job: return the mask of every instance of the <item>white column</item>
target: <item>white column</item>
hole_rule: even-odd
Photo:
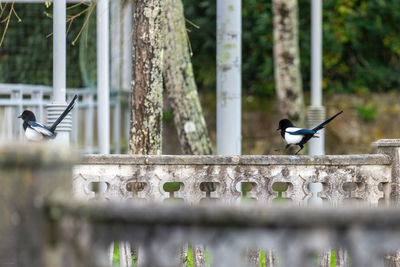
[[[66,0],[58,0],[53,2],[53,10],[54,14],[53,21],[53,103],[66,104]]]
[[[311,105],[308,109],[308,124],[310,128],[315,126],[322,122],[325,118],[325,109],[322,105],[322,88],[321,84],[322,76],[322,0],[312,0],[311,7],[312,8],[311,13],[311,48],[312,52],[311,57]],[[312,138],[309,142],[309,155],[325,155],[324,144],[324,130],[320,130],[318,133],[319,138]],[[318,197],[318,192],[322,191],[323,187],[321,183],[309,183],[308,187],[313,194],[308,204],[319,206],[323,204],[322,199]],[[328,253],[330,257],[330,251]]]
[[[110,151],[110,126],[109,83],[109,13],[108,0],[98,0],[97,5],[97,79],[98,101],[97,113],[99,153],[102,154],[108,154]]]
[[[217,0],[217,154],[222,155],[241,155],[241,0]]]
[[[67,106],[66,99],[66,0],[58,0],[53,2],[53,82],[53,95],[52,104],[47,105],[47,124],[50,125],[58,118]],[[70,134],[72,125],[71,120],[71,113],[65,117],[65,118],[58,126],[56,130],[57,134],[56,141],[69,146],[70,140]]]
[[[312,52],[311,57],[311,105],[308,110],[308,124],[310,128],[324,121],[325,117],[325,109],[322,105],[322,89],[321,85],[322,77],[322,0],[312,0],[311,7],[311,48]],[[309,141],[309,155],[325,155],[324,144],[324,130],[318,131],[319,138],[314,138]]]
[[[322,80],[322,5],[321,0],[312,0],[311,6],[312,10],[311,25],[311,61],[311,84],[312,88],[311,101],[312,105],[317,106],[322,106],[321,78]]]

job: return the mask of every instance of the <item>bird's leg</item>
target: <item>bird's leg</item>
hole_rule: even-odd
[[[304,147],[301,143],[300,146],[299,144],[300,148],[295,154],[296,156]]]
[[[274,149],[274,151],[279,151],[286,150],[293,144],[288,144],[283,148]]]

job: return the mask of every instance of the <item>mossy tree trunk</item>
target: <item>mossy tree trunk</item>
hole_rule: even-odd
[[[302,124],[304,123],[304,111],[303,113],[304,104],[300,66],[298,27],[298,5],[297,0],[273,0],[274,28],[274,53],[276,90],[279,102],[280,110],[282,116],[290,119]]]
[[[134,154],[161,154],[162,148],[162,93],[163,89],[162,68],[162,56],[164,21],[165,1],[161,0],[136,0],[134,5],[133,42],[134,51],[133,56],[132,97],[132,107],[130,137],[130,152]]]
[[[164,45],[164,68],[163,70],[166,94],[169,102],[173,110],[174,120],[183,154],[193,154],[200,155],[213,153],[212,146],[208,133],[197,91],[197,87],[195,82],[188,45],[182,1],[180,0],[166,0],[166,35]]]

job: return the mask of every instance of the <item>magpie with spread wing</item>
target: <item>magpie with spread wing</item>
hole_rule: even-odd
[[[342,110],[335,115],[330,118],[312,129],[304,129],[295,127],[291,121],[287,119],[280,120],[278,129],[276,131],[281,130],[281,135],[287,144],[284,148],[280,149],[276,149],[275,151],[284,150],[288,149],[292,145],[297,145],[301,148],[294,154],[296,155],[304,148],[304,144],[308,142],[312,138],[318,138],[318,136],[314,136],[318,131],[322,129],[331,121],[343,112]]]
[[[37,122],[36,123],[36,118],[33,112],[29,110],[24,110],[22,114],[17,118],[21,118],[24,121],[23,126],[26,136],[29,141],[38,141],[50,139],[54,139],[57,135],[56,128],[67,115],[73,108],[78,96],[76,94],[71,102],[63,112],[57,119],[50,127],[45,126]]]

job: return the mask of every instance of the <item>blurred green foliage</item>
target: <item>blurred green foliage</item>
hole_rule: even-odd
[[[400,89],[400,1],[396,0],[323,0],[323,87],[326,91],[335,92],[363,93],[373,91],[391,91]],[[267,95],[274,93],[273,50],[273,30],[272,1],[243,0],[242,21],[243,39],[242,43],[243,63],[243,90],[248,93]],[[216,0],[183,0],[185,9],[185,17],[201,27],[198,30],[188,24],[190,38],[194,53],[192,60],[198,84],[201,90],[215,90],[215,58]],[[310,84],[310,0],[299,0],[299,26],[301,65],[301,70],[303,77],[303,90],[309,90]]]
[[[53,73],[52,67],[53,65],[53,22],[51,17],[53,10],[51,5],[48,9],[43,3],[29,4],[15,4],[15,10],[23,22],[18,23],[16,17],[12,17],[10,24],[5,37],[4,42],[0,48],[0,83],[20,83],[31,84],[52,85]],[[80,30],[86,16],[82,16],[75,19],[69,29],[67,37],[67,87],[80,87],[84,86],[84,81],[79,63],[79,59],[83,56],[88,62],[92,68],[96,69],[95,58],[91,60],[86,56],[88,49],[95,56],[95,46],[90,46],[90,40],[95,40],[96,36],[96,30],[95,25],[90,28],[88,32],[88,38],[86,39],[85,30],[83,33],[84,38],[82,42],[78,42],[75,46],[71,44]],[[85,8],[85,5],[67,10],[67,15],[76,14]],[[95,21],[95,13],[91,19]],[[86,46],[88,40],[89,46]],[[80,46],[84,48],[80,50]]]
[[[363,120],[367,122],[375,120],[377,117],[377,106],[374,104],[362,105],[364,104],[360,104],[355,106],[358,112],[359,117]]]
[[[43,84],[48,85],[52,85],[52,38],[46,38],[46,35],[52,33],[52,20],[46,17],[43,12],[46,9],[44,4],[27,5],[26,9],[23,5],[15,4],[15,10],[21,18],[22,22],[18,23],[16,17],[11,17],[11,21],[5,37],[4,42],[0,48],[0,82],[17,83]],[[35,19],[32,14],[37,16],[36,21],[42,24],[38,27],[33,27],[30,23],[26,23],[26,19],[31,22]]]

